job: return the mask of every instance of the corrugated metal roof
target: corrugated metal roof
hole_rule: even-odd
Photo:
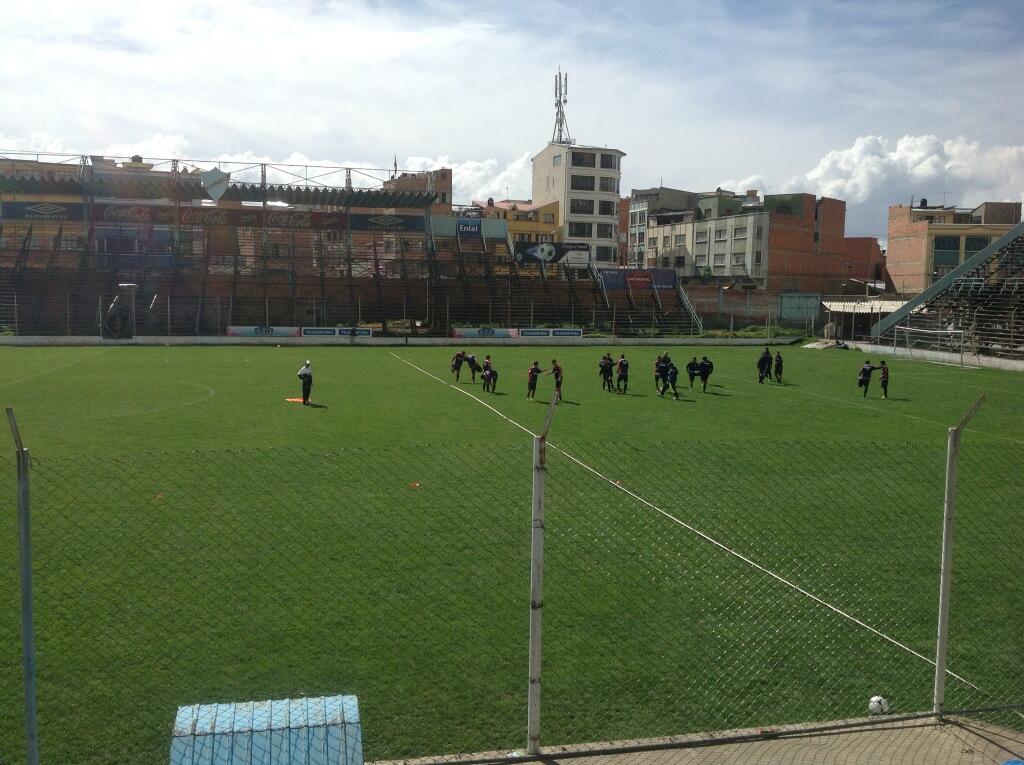
[[[361,728],[356,696],[339,696],[183,706],[178,709],[172,736],[170,765],[214,765],[220,763],[250,765],[363,765]]]
[[[875,299],[871,300],[823,301],[823,305],[827,311],[839,313],[868,314],[886,314],[894,312],[904,306],[906,301],[898,300]]]

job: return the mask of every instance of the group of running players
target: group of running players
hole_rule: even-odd
[[[463,364],[469,368],[474,385],[478,372],[481,376],[484,391],[495,393],[499,374],[488,354],[480,364],[474,354],[459,350],[451,360],[451,370],[458,382]],[[622,353],[616,362],[609,352],[600,358],[598,369],[604,391],[626,395],[628,390],[629,374],[629,362]],[[667,352],[657,356],[653,368],[656,391],[661,398],[670,390],[674,399],[680,398],[677,387],[679,371]],[[552,359],[550,368],[542,369],[537,360],[528,368],[527,385],[527,398],[534,400],[539,376],[545,373],[554,377],[556,397],[561,401],[564,372],[556,359]],[[773,355],[766,346],[757,361],[758,380],[760,384],[773,379],[779,384],[783,384],[783,357],[778,351]],[[703,392],[707,391],[708,381],[715,367],[706,355],[698,361],[696,355],[685,366],[691,391],[698,378]],[[866,398],[872,371],[880,370],[882,398],[887,398],[890,371],[883,359],[877,368],[868,361],[862,366],[858,375],[858,384]]]

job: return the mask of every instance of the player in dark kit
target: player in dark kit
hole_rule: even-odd
[[[882,390],[882,398],[887,399],[889,380],[889,368],[883,359],[880,363],[880,383]]]
[[[662,363],[662,356],[658,355],[654,363],[653,370],[656,390],[660,391],[661,383],[661,377],[660,375]]]
[[[777,383],[781,384],[783,380],[783,358],[780,352],[777,351],[774,362],[774,375]]]
[[[537,380],[540,374],[545,371],[540,368],[538,361],[534,361],[532,365],[528,370],[528,387],[527,398],[532,400],[535,396],[537,384]]]
[[[693,388],[694,380],[699,376],[700,365],[697,360],[696,356],[694,356],[691,361],[687,364],[686,369],[689,379],[689,384],[691,391]]]
[[[451,371],[455,374],[457,383],[459,381],[460,371],[466,355],[464,351],[459,351],[454,356],[451,362]]]
[[[772,357],[769,350],[766,346],[757,363],[758,373],[758,381],[761,385],[766,379],[770,379],[772,370]]]
[[[466,362],[471,372],[471,380],[475,385],[475,378],[478,371],[481,371],[481,367],[478,363],[474,354],[468,354],[466,357]]]
[[[860,368],[858,376],[858,386],[863,388],[863,397],[866,398],[868,391],[872,372],[879,368],[872,365],[869,361],[865,361],[864,365]]]
[[[703,356],[699,366],[699,374],[702,385],[702,392],[706,392],[708,381],[714,369],[713,364],[708,358],[707,356]]]
[[[482,387],[484,392],[490,391],[491,381],[491,371],[489,368],[483,370],[482,375]]]
[[[659,395],[663,395],[666,390],[671,387],[675,399],[678,400],[678,392],[676,388],[676,384],[678,376],[678,369],[673,362],[671,363],[668,368],[666,375],[666,382]]]
[[[487,371],[487,370],[492,368],[492,363],[490,355],[486,355],[484,360],[482,366],[483,371]]]
[[[534,362],[534,366],[530,367],[526,372],[526,398],[533,398],[537,393],[537,380],[545,370],[541,370],[541,362]]]
[[[489,370],[490,374],[490,390],[492,394],[496,392],[496,386],[498,379],[498,370],[492,366],[491,366]]]
[[[659,394],[663,391],[664,387],[667,382],[668,370],[672,363],[668,354],[664,354],[658,357],[657,368],[656,372],[659,383],[656,387],[658,388]]]
[[[554,375],[555,391],[557,402],[560,402],[562,398],[562,394],[563,372],[562,368],[558,363],[556,359],[551,359],[552,367],[547,374]]]
[[[602,379],[602,389],[611,392],[613,391],[612,376],[614,364],[611,358],[610,354],[605,354],[601,359],[599,363],[599,373]]]
[[[626,394],[628,387],[628,373],[629,363],[623,353],[617,363],[617,374],[616,389],[618,393]]]

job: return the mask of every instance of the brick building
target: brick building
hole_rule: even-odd
[[[929,206],[923,198],[918,206],[893,205],[889,208],[888,233],[887,269],[895,289],[902,293],[915,294],[923,290],[1008,231],[1021,220],[1021,203],[986,202],[973,209],[950,206]]]

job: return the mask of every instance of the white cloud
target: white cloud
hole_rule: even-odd
[[[985,146],[960,136],[943,140],[934,135],[904,136],[894,142],[884,137],[869,135],[857,138],[850,146],[827,152],[812,169],[779,184],[761,175],[723,183],[723,187],[732,189],[761,188],[768,192],[806,192],[845,200],[848,205],[847,232],[854,235],[885,236],[888,205],[926,198],[930,204],[947,203],[969,208],[986,201],[1024,201],[1024,145]]]
[[[501,168],[498,159],[472,160],[453,162],[449,156],[441,156],[436,158],[410,157],[407,162],[407,167],[412,170],[432,170],[449,166],[453,172],[453,197],[458,204],[468,204],[475,200],[485,200],[489,197],[521,199],[531,198],[532,173],[531,152],[527,151]]]

